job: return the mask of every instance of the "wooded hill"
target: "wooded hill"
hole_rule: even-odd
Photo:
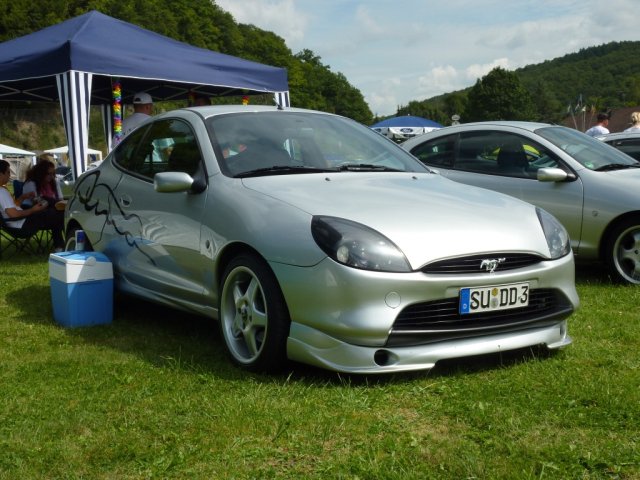
[[[640,42],[623,41],[582,49],[577,52],[538,64],[527,66],[514,71],[523,85],[530,93],[536,109],[534,120],[558,122],[568,114],[567,108],[584,107],[591,111],[604,111],[620,107],[640,105]],[[421,101],[413,101],[398,110],[398,114],[411,114],[432,119],[449,126],[453,114],[463,115],[466,105],[466,98],[471,87],[464,90],[449,93]]]

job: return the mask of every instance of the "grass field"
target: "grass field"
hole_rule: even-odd
[[[117,298],[112,325],[72,329],[61,328],[52,321],[47,257],[18,257],[0,260],[0,479],[437,479],[640,479],[640,288],[613,286],[598,269],[578,270],[578,288],[583,307],[569,320],[574,344],[553,356],[534,349],[507,354],[447,362],[428,372],[378,377],[353,377],[295,364],[282,376],[253,375],[232,367],[223,352],[223,343],[213,322],[131,299]]]

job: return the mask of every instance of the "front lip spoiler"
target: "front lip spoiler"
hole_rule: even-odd
[[[470,338],[425,345],[402,347],[379,347],[352,345],[327,335],[319,331],[297,323],[292,323],[289,338],[287,342],[287,352],[289,359],[344,373],[365,374],[378,374],[432,369],[439,360],[458,358],[515,350],[526,347],[542,345],[551,350],[562,348],[572,343],[572,339],[567,333],[567,322],[564,320],[548,327]]]

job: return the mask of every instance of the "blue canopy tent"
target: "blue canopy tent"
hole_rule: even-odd
[[[21,37],[0,43],[0,101],[29,101],[60,102],[73,170],[76,175],[84,171],[88,144],[89,105],[101,105],[106,123],[105,133],[108,144],[112,136],[111,109],[113,99],[112,78],[118,78],[121,85],[123,105],[129,103],[136,92],[145,91],[156,100],[172,100],[185,99],[193,92],[208,96],[274,93],[277,103],[283,106],[290,106],[286,70],[191,46],[95,11],[85,14]]]
[[[404,116],[399,116],[386,119],[371,126],[372,129],[396,141],[401,141],[435,129],[442,128],[442,125],[437,122],[417,116],[406,115]]]

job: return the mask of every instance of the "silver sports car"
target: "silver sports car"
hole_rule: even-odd
[[[428,169],[399,147],[368,128],[343,117],[318,112],[270,107],[214,107],[183,108],[154,117],[126,137],[100,166],[80,176],[66,211],[68,248],[73,249],[73,231],[85,230],[88,248],[104,252],[113,263],[117,289],[153,301],[217,319],[228,354],[235,363],[250,370],[271,371],[281,368],[289,359],[343,372],[378,373],[432,368],[438,360],[541,345],[555,350],[570,343],[566,320],[579,304],[575,288],[573,257],[567,232],[555,218],[541,209],[508,196],[455,183]]]
[[[576,260],[589,262],[600,261],[607,265],[613,279],[622,283],[640,284],[640,162],[602,142],[573,129],[546,124],[522,122],[481,122],[448,127],[409,140],[402,145],[425,164],[438,170],[443,176],[461,183],[482,187],[511,195],[545,209],[557,218],[568,230]]]

